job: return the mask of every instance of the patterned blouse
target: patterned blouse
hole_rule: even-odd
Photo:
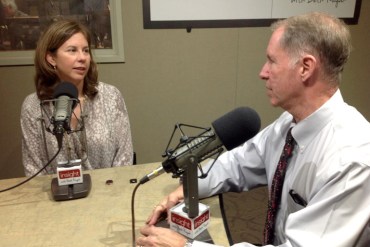
[[[51,174],[56,173],[57,164],[60,164],[80,159],[82,160],[82,166],[83,170],[89,170],[116,166],[131,165],[133,162],[133,148],[128,114],[124,100],[119,90],[113,86],[99,81],[98,88],[98,92],[94,99],[86,99],[83,104],[80,120],[74,131],[69,133],[64,132],[62,149],[56,158],[39,174]],[[47,130],[53,127],[50,121],[54,107],[50,101],[41,105],[36,93],[34,93],[26,97],[23,103],[21,113],[21,125],[23,137],[22,142],[22,158],[26,176],[30,176],[36,173],[50,161],[56,154],[58,150],[58,146],[56,138],[52,133]],[[81,107],[79,103],[76,107]]]

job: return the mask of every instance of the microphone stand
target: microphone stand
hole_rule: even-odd
[[[162,157],[167,157],[167,159],[161,163],[164,171],[173,173],[172,178],[180,178],[183,186],[184,202],[175,206],[170,209],[170,229],[174,230],[190,239],[198,239],[212,243],[211,238],[206,230],[209,223],[210,215],[209,206],[199,203],[198,179],[198,168],[202,174],[199,178],[205,178],[207,174],[203,173],[200,162],[214,155],[222,152],[222,145],[217,141],[215,141],[217,137],[211,128],[205,128],[183,124],[176,124],[171,136],[170,140]],[[189,127],[193,129],[201,129],[202,133],[192,137],[185,134],[181,127]],[[180,131],[180,143],[173,148],[169,148],[177,129]]]
[[[199,213],[199,208],[198,181],[197,166],[198,164],[197,159],[194,155],[190,155],[187,157],[188,163],[188,167],[187,165],[183,174],[183,184],[184,200],[185,206],[183,209],[184,212],[187,213],[189,218],[195,218]]]
[[[63,185],[59,185],[58,178],[53,178],[51,182],[51,190],[54,200],[59,201],[75,199],[83,198],[87,196],[91,189],[91,178],[90,174],[82,174],[82,182]],[[79,121],[81,125],[80,129],[73,131],[68,126],[67,131],[62,130],[62,133],[57,133],[58,131],[54,129],[51,129],[52,125],[53,118],[51,117],[53,114],[48,112],[47,108],[52,104],[54,104],[56,100],[45,100],[40,103],[41,111],[42,115],[41,119],[44,124],[45,130],[50,133],[56,136],[57,142],[60,149],[61,147],[64,134],[70,134],[76,132],[81,132],[82,138],[81,145],[85,146],[84,150],[85,149],[87,153],[87,146],[86,134],[84,126],[84,118],[87,116],[83,114],[81,106],[79,100],[71,99],[71,101],[76,101],[76,104],[80,107],[81,117]],[[87,160],[87,154],[86,152],[86,157],[82,159],[70,160],[64,164],[62,164],[66,167],[71,167],[75,166],[80,165]],[[47,148],[46,143],[45,134],[43,134],[44,141],[46,150]],[[46,115],[46,119],[49,120],[47,125],[45,120],[44,113]],[[72,109],[72,114],[74,114],[73,111]]]
[[[57,178],[53,178],[51,184],[51,189],[54,200],[59,201],[75,199],[83,198],[87,196],[89,193],[91,189],[91,179],[90,174],[83,174],[83,183],[79,183],[66,185],[60,185],[58,184],[58,180]]]
[[[89,193],[91,189],[91,178],[90,174],[82,174],[82,182],[63,185],[59,185],[58,178],[52,178],[51,185],[51,189],[54,200],[59,201],[75,199],[83,198],[87,196]],[[78,172],[83,172],[77,168],[72,168],[75,166],[81,165],[81,160],[79,159],[77,160],[73,160],[64,165],[65,168],[70,168]]]
[[[205,128],[184,124],[176,124],[164,153],[161,157],[168,157],[168,159],[162,163],[163,168],[168,172],[172,172],[174,177],[181,177],[182,179],[184,196],[184,206],[182,210],[189,218],[193,219],[199,215],[199,206],[198,183],[198,163],[209,156],[212,156],[215,152],[206,153],[200,159],[195,155],[191,151],[183,157],[181,158],[181,162],[177,163],[176,158],[189,150],[198,146],[215,136],[214,132],[209,128]],[[188,127],[194,129],[200,129],[203,131],[200,135],[193,137],[188,137],[181,128],[184,127]],[[179,144],[173,149],[169,148],[175,134],[176,130],[179,130],[181,135]],[[218,154],[221,149],[215,149]]]
[[[170,211],[170,229],[174,230],[190,239],[197,239],[206,242],[214,243],[206,230],[208,226],[210,216],[209,207],[199,202],[198,181],[198,159],[194,154],[190,154],[183,158],[187,164],[184,168],[181,176],[184,195],[184,202],[173,207]]]

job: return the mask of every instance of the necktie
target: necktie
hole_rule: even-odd
[[[276,214],[281,200],[281,196],[287,165],[291,156],[292,156],[292,152],[294,148],[295,143],[294,139],[291,134],[291,127],[288,132],[286,137],[286,141],[281,155],[274,175],[270,192],[266,220],[264,232],[264,244],[272,244],[274,239],[274,234]]]

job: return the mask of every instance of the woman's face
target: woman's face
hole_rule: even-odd
[[[82,33],[76,33],[58,48],[55,54],[47,53],[47,60],[50,64],[56,68],[57,75],[61,81],[66,81],[75,84],[77,88],[82,88],[85,77],[89,69],[91,58],[88,43],[86,39]]]

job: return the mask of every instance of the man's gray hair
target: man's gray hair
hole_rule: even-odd
[[[351,39],[349,29],[343,21],[327,14],[316,12],[290,17],[286,19],[278,21],[272,24],[272,30],[274,31],[279,28],[283,28],[284,32],[279,44],[287,51],[293,60],[297,61],[303,54],[309,54],[314,56],[319,59],[323,66],[323,71],[328,80],[333,83],[339,83],[341,79],[341,74],[348,59],[352,48],[351,45]]]

